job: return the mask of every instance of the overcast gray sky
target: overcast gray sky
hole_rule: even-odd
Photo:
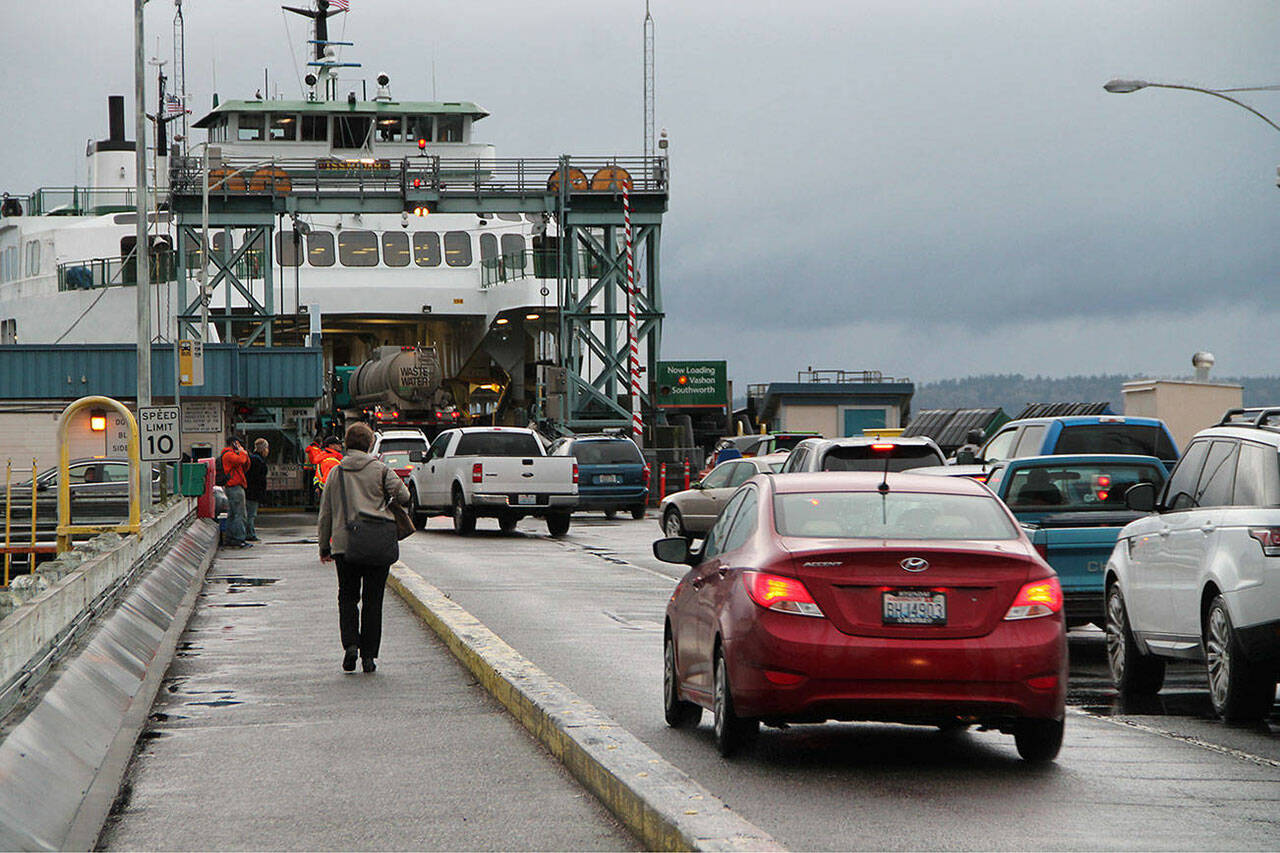
[[[670,132],[673,182],[662,251],[667,357],[727,358],[738,383],[783,379],[806,367],[871,368],[924,381],[984,372],[1183,374],[1195,349],[1213,349],[1220,373],[1280,373],[1280,347],[1274,346],[1280,275],[1280,134],[1242,110],[1205,95],[1159,90],[1109,96],[1101,83],[1117,76],[1218,87],[1279,83],[1280,13],[1273,2],[1185,3],[1166,0],[789,0],[652,0],[657,29],[657,123]],[[641,0],[451,3],[429,0],[351,0],[352,12],[334,31],[357,44],[343,58],[363,62],[369,77],[386,70],[399,99],[431,98],[433,61],[439,98],[473,100],[493,113],[476,130],[504,156],[641,152]],[[126,0],[0,1],[8,81],[0,90],[0,187],[15,192],[84,180],[84,141],[105,136],[107,94],[132,94],[132,4]],[[185,0],[188,74],[197,112],[208,106],[214,75],[222,98],[249,97],[269,71],[273,89],[298,97],[305,24],[266,0]],[[147,8],[148,52],[171,56],[172,2],[151,0]],[[1280,122],[1280,92],[1240,96]]]

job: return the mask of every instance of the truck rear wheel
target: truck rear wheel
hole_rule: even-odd
[[[519,517],[512,513],[506,513],[499,516],[498,520],[500,529],[504,534],[512,534],[516,529]]]
[[[455,532],[464,536],[472,534],[475,530],[476,518],[474,511],[466,505],[464,496],[460,490],[455,490],[453,504],[453,523]]]
[[[565,535],[568,531],[570,527],[570,514],[566,512],[548,513],[546,520],[549,534],[554,537],[559,537]]]

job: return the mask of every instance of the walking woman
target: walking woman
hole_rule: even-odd
[[[355,423],[346,430],[345,440],[347,454],[327,478],[320,502],[318,532],[321,562],[336,562],[340,635],[344,651],[343,670],[353,672],[358,655],[365,673],[374,673],[380,646],[383,596],[390,562],[355,562],[346,558],[351,543],[350,530],[362,516],[391,522],[394,545],[394,518],[390,509],[391,500],[407,506],[409,499],[408,489],[392,469],[368,453],[374,441],[373,431],[365,423]]]

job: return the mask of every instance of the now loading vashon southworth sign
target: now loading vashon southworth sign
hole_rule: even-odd
[[[661,361],[657,363],[655,381],[656,405],[670,407],[702,406],[713,407],[725,407],[727,398],[727,371],[726,360],[714,361]]]

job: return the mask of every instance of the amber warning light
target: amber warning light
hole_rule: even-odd
[[[92,410],[90,413],[90,429],[94,432],[105,432],[107,427],[105,411],[99,410]]]
[[[680,375],[677,380],[677,384],[681,386],[685,386],[689,384],[689,379],[687,375]]]

